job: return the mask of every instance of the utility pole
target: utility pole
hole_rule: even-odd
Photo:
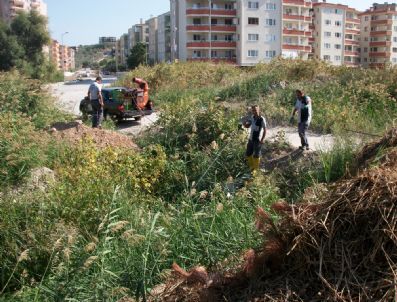
[[[209,47],[209,56],[210,62],[212,59],[212,0],[209,0]]]

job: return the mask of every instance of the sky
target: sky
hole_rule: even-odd
[[[140,19],[146,20],[153,16],[159,15],[169,11],[169,0],[44,0],[48,7],[48,14],[51,37],[69,46],[93,44],[97,44],[100,36],[114,36],[118,38],[124,33],[126,33],[131,26],[140,22]],[[364,10],[370,7],[375,0],[329,0],[326,2],[344,4],[360,10]],[[383,3],[383,0],[379,0],[378,3]]]

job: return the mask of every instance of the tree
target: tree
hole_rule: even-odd
[[[134,69],[140,65],[142,64],[146,64],[147,54],[146,44],[144,43],[137,43],[131,50],[131,52],[127,59],[127,65],[129,69]]]
[[[9,70],[13,68],[18,68],[24,74],[30,77],[50,81],[53,79],[61,78],[55,67],[46,56],[43,51],[44,46],[49,45],[50,39],[47,27],[47,19],[33,11],[28,14],[24,12],[19,13],[9,25],[0,22],[0,70]]]
[[[14,67],[18,65],[21,59],[23,58],[24,54],[23,50],[18,43],[16,37],[10,34],[10,29],[4,23],[0,21],[0,46],[1,44],[0,51],[0,70],[9,70]]]
[[[11,24],[11,35],[15,36],[18,43],[24,50],[24,58],[25,64],[23,64],[23,68],[27,71],[27,73],[36,78],[40,78],[43,72],[43,68],[46,63],[43,51],[43,47],[50,43],[50,38],[47,27],[47,19],[32,10],[29,14],[22,12],[17,15]]]

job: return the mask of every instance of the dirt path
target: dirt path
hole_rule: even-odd
[[[49,91],[56,97],[58,105],[67,112],[80,117],[79,106],[80,100],[87,94],[88,88],[93,79],[87,79],[81,82],[61,83],[53,84],[49,86]],[[121,122],[118,126],[118,129],[121,133],[132,136],[137,136],[157,121],[159,117],[155,112],[153,115],[143,117],[140,122],[129,120]],[[296,148],[300,147],[300,140],[296,128],[292,127],[275,127],[268,130],[268,139],[273,139],[280,133],[284,133],[286,141]],[[319,135],[309,131],[308,136],[311,149],[315,151],[322,150],[326,151],[332,149],[334,142],[334,138],[330,135]],[[117,78],[104,78],[104,86],[107,86],[114,82]]]
[[[268,129],[267,135],[267,139],[274,140],[279,134],[284,135],[286,140],[292,147],[297,148],[301,145],[300,138],[298,134],[297,129],[293,127],[276,127]],[[314,133],[309,130],[308,135],[307,134],[310,147],[313,151],[327,151],[331,150],[334,144],[334,137],[331,135],[322,135]]]

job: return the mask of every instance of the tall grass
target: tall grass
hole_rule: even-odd
[[[245,249],[258,246],[261,241],[252,224],[256,206],[267,208],[282,196],[290,202],[299,199],[307,187],[320,182],[332,182],[344,176],[355,151],[354,145],[337,144],[335,149],[282,167],[282,173],[255,178],[238,190],[233,180],[248,170],[244,161],[245,133],[237,130],[241,108],[250,103],[259,103],[271,124],[282,124],[288,119],[294,100],[294,90],[301,87],[312,97],[314,104],[313,128],[321,132],[340,131],[347,128],[379,132],[389,125],[396,113],[396,69],[382,71],[336,68],[314,61],[277,60],[270,64],[243,69],[225,65],[186,63],[139,68],[118,84],[128,86],[133,75],[142,77],[149,81],[153,98],[162,111],[157,127],[138,140],[142,150],[100,149],[86,141],[76,146],[57,146],[40,129],[57,117],[55,108],[47,105],[51,100],[42,92],[40,83],[20,78],[15,74],[0,74],[1,101],[0,140],[0,181],[7,185],[21,183],[31,168],[46,165],[55,170],[57,181],[45,192],[4,190],[0,198],[0,246],[0,301],[115,301],[144,297],[150,289],[169,275],[169,268],[174,261],[187,268],[196,265],[233,267]]]

